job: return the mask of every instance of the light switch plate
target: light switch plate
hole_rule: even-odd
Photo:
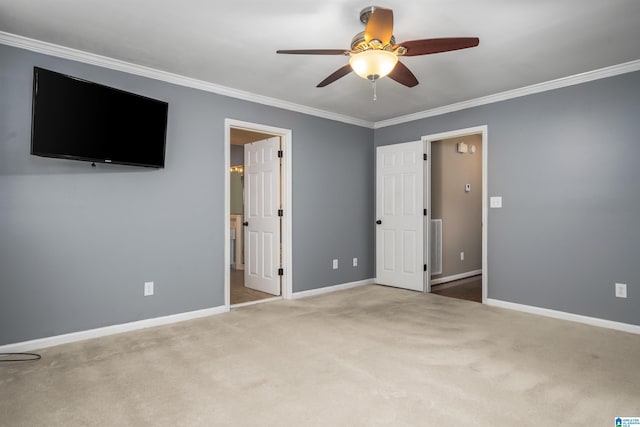
[[[494,196],[490,197],[490,208],[502,208],[502,197],[500,196]]]

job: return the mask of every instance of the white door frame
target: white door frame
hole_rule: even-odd
[[[427,145],[427,151],[430,155],[431,149],[431,142],[448,139],[480,134],[482,139],[482,303],[486,305],[488,296],[488,258],[487,254],[488,218],[488,173],[488,125],[479,126],[423,136],[422,139]],[[430,187],[428,193],[429,214],[431,213],[430,198]],[[426,291],[430,292],[430,285]]]
[[[225,304],[226,309],[230,310],[230,263],[231,259],[230,230],[230,162],[231,128],[270,134],[281,137],[281,148],[283,152],[281,175],[282,185],[281,200],[283,212],[281,233],[282,243],[282,256],[284,273],[282,277],[282,298],[291,299],[293,294],[292,287],[292,209],[292,181],[291,152],[292,130],[226,118],[225,123],[225,142],[224,146],[225,158],[224,186],[225,190],[224,215],[224,234],[225,238],[224,247],[224,268]]]

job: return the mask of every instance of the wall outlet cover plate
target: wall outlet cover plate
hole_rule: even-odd
[[[627,298],[627,286],[626,284],[616,283],[615,286],[615,296],[619,298]]]
[[[154,294],[154,282],[145,282],[144,285],[144,296],[150,296]]]

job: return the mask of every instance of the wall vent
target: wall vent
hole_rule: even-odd
[[[430,226],[430,234],[431,240],[430,245],[430,254],[431,276],[435,275],[442,274],[442,219],[432,219]]]

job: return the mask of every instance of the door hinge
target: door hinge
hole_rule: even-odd
[[[283,276],[284,275],[284,271],[283,268],[279,268],[278,270],[278,274],[279,276]]]
[[[426,153],[423,154],[423,159],[426,161],[428,158]]]
[[[279,217],[283,217],[283,209],[278,209],[278,215]]]
[[[428,209],[424,209],[424,216],[427,216],[428,211],[426,210]]]
[[[283,158],[283,150],[278,150],[277,155],[279,158]]]
[[[424,264],[423,268],[423,272],[424,270],[426,273],[427,269],[427,264]]]

